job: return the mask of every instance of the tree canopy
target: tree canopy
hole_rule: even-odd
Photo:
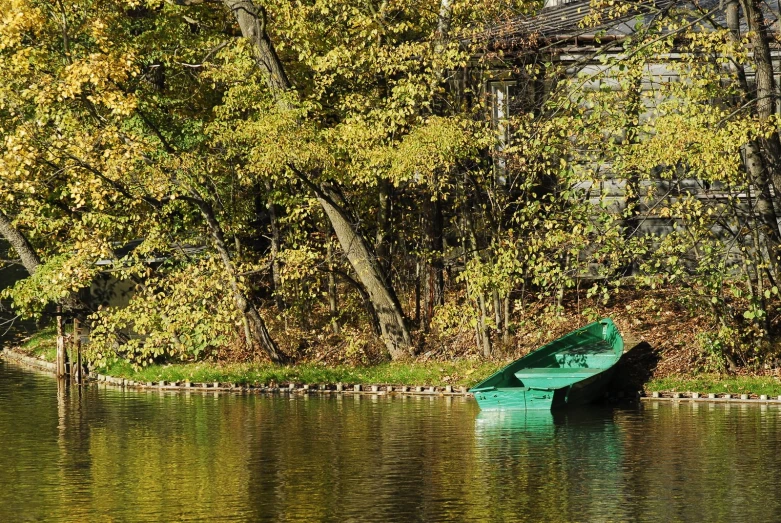
[[[20,312],[35,315],[56,303],[64,303],[91,323],[90,356],[95,362],[118,355],[142,366],[160,358],[198,359],[232,346],[282,363],[329,335],[344,354],[365,351],[375,338],[393,359],[411,357],[433,340],[466,335],[485,357],[499,344],[507,344],[531,300],[558,315],[572,293],[603,302],[619,287],[687,286],[680,298],[719,326],[701,345],[708,362],[754,362],[766,356],[775,328],[771,317],[779,268],[775,186],[780,159],[773,64],[762,51],[776,40],[767,30],[756,1],[727,2],[726,21],[701,7],[684,5],[635,20],[638,28],[622,39],[589,49],[573,69],[554,50],[530,39],[526,50],[487,49],[479,36],[491,24],[541,7],[521,0],[305,0],[74,1],[0,0],[0,233],[10,242],[31,276],[5,292]],[[106,275],[131,285],[134,294],[123,309],[95,304],[86,291]],[[495,84],[512,87],[512,111],[499,112]],[[648,220],[666,220],[669,231],[657,235],[643,227]],[[621,199],[600,189],[607,184],[622,186]],[[742,14],[748,33],[733,24]],[[586,308],[583,319],[599,314],[596,308]],[[673,81],[660,81],[659,65]]]

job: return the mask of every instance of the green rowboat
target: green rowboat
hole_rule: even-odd
[[[603,319],[568,334],[515,361],[470,389],[482,409],[550,409],[591,402],[602,394],[624,349],[623,339],[611,319]]]

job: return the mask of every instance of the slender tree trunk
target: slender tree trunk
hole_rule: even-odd
[[[479,323],[479,334],[482,346],[483,354],[486,357],[490,357],[492,353],[492,347],[487,318],[487,312],[485,295],[481,293],[478,299],[478,303],[480,312]]]
[[[481,291],[478,296],[478,307],[479,311],[478,326],[478,342],[482,347],[483,355],[488,358],[492,352],[492,346],[490,334],[488,326],[488,320],[485,294]],[[465,209],[464,215],[465,221],[465,230],[468,240],[468,247],[466,252],[471,252],[471,256],[476,260],[481,260],[478,248],[477,239],[474,230],[474,225],[469,214],[469,209]]]
[[[492,294],[495,320],[496,328],[497,339],[502,336],[503,328],[503,317],[501,309],[501,302],[498,290],[494,289]]]
[[[625,131],[626,143],[631,145],[639,143],[638,129],[640,117],[643,106],[641,98],[642,84],[642,72],[636,72],[631,79],[627,100],[626,112],[629,117]],[[639,176],[637,170],[631,169],[627,176],[626,213],[623,230],[625,239],[630,240],[637,232],[640,221],[640,209]],[[621,272],[624,275],[633,273],[637,264],[633,261],[626,265]]]
[[[377,215],[377,229],[375,237],[375,252],[378,263],[385,277],[390,279],[391,261],[391,253],[390,244],[392,231],[391,230],[392,223],[391,218],[392,196],[392,186],[389,180],[385,179],[381,179],[378,183],[378,189],[379,193]],[[390,280],[385,282],[390,284]]]
[[[751,34],[751,44],[754,58],[756,90],[756,112],[761,120],[770,119],[776,111],[778,95],[776,87],[770,47],[771,38],[761,8],[762,2],[758,0],[739,0],[743,8],[749,30]],[[781,140],[776,130],[767,137],[763,139],[763,143],[771,177],[776,189],[777,198],[781,193]]]
[[[755,141],[749,141],[744,148],[744,163],[752,184],[756,189],[754,210],[759,218],[767,244],[767,249],[773,260],[773,265],[777,271],[781,268],[781,262],[778,258],[778,251],[781,244],[781,235],[771,193],[770,182],[767,175],[766,164]]]
[[[267,202],[266,205],[269,215],[271,232],[271,251],[272,259],[271,268],[275,302],[278,309],[285,310],[286,306],[283,295],[280,270],[279,255],[281,247],[281,236],[276,205],[272,202]],[[270,192],[271,186],[267,183],[266,187]]]
[[[771,173],[776,189],[776,197],[781,186],[776,179],[777,175],[773,171],[778,171],[781,149],[778,145],[778,136],[775,132],[765,143],[765,155],[763,156],[759,141],[750,141],[744,146],[743,159],[746,170],[757,192],[755,209],[762,225],[767,243],[767,250],[773,261],[773,266],[779,271],[781,264],[778,255],[781,244],[781,234],[771,192]],[[757,100],[756,111],[760,118],[768,118],[772,114],[775,97],[775,90],[766,31],[754,0],[740,0],[748,20],[749,30],[754,32],[753,44],[756,68]],[[739,4],[738,0],[728,2],[726,9],[727,25],[735,41],[739,41]],[[746,101],[752,99],[744,68],[738,64],[737,69],[738,77]]]
[[[505,345],[509,344],[510,340],[510,333],[509,329],[511,312],[511,301],[508,293],[504,300],[504,323],[503,336],[502,340]]]
[[[415,304],[415,311],[414,322],[421,328],[423,321],[421,314],[422,285],[423,271],[423,262],[419,261],[416,263],[414,296]],[[424,327],[424,333],[426,330]]]
[[[423,228],[425,236],[426,258],[419,266],[418,286],[422,288],[423,301],[422,308],[421,325],[424,332],[429,332],[434,313],[435,307],[444,304],[444,275],[443,252],[444,248],[443,235],[444,224],[441,200],[437,194],[433,193],[432,201],[426,202],[423,217],[425,224]],[[437,31],[435,37],[435,51],[439,53],[444,52],[449,37],[452,20],[452,0],[440,0],[440,7],[437,22]],[[440,83],[443,79],[444,70],[437,70],[437,75]],[[423,281],[420,286],[421,276]]]
[[[246,318],[254,342],[274,363],[283,363],[288,360],[287,356],[281,352],[272,338],[258,310],[241,289],[239,285],[237,272],[224,238],[224,233],[210,204],[199,196],[195,191],[190,190],[192,200],[198,207],[206,221],[212,239],[212,243],[222,260],[224,269],[228,277],[235,305],[240,313]]]
[[[327,260],[329,268],[328,279],[328,296],[332,330],[334,334],[339,335],[341,330],[338,321],[338,299],[337,288],[334,274],[333,247],[330,238],[327,243]]]
[[[424,222],[423,230],[425,237],[426,258],[417,265],[418,275],[416,282],[416,316],[423,331],[429,332],[435,307],[444,303],[444,276],[442,254],[443,256],[443,220],[442,205],[438,195],[434,194],[434,198],[425,204],[422,218]],[[437,31],[435,37],[435,51],[439,53],[444,52],[450,30],[452,19],[452,0],[440,0],[440,6],[437,23]],[[437,76],[441,83],[444,70],[437,70]]]
[[[381,267],[365,239],[345,213],[341,196],[329,186],[325,185],[319,187],[312,185],[316,192],[317,199],[331,223],[343,250],[370,298],[379,321],[382,338],[392,358],[397,359],[409,354],[411,339],[404,315],[395,293]],[[266,28],[267,19],[265,9],[249,0],[223,0],[224,4],[231,10],[241,29],[242,35],[252,43],[257,64],[263,72],[266,83],[281,110],[288,110],[292,108],[289,97],[292,85],[268,35]]]
[[[440,0],[440,9],[438,15],[438,22],[437,31],[438,35],[437,41],[439,45],[446,40],[449,34],[452,18],[452,0]]]
[[[424,215],[425,225],[424,229],[426,238],[425,242],[427,259],[422,263],[424,283],[423,288],[423,331],[428,332],[434,312],[434,308],[444,302],[444,275],[442,258],[444,245],[443,238],[443,219],[441,202],[437,199],[425,205],[426,211]]]

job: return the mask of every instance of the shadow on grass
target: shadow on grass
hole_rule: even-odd
[[[641,391],[651,379],[660,359],[659,353],[648,343],[643,341],[637,344],[624,354],[617,364],[613,379],[610,386],[611,395],[622,391],[630,399],[637,391]]]

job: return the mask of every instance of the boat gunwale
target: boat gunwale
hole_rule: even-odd
[[[494,385],[480,386],[483,384],[489,382],[496,377],[509,371],[517,370],[516,366],[520,364],[525,360],[531,359],[534,355],[549,348],[553,345],[568,338],[580,335],[585,331],[589,330],[598,325],[607,326],[613,326],[620,342],[620,353],[615,346],[611,346],[611,350],[616,356],[615,360],[606,367],[590,367],[599,371],[583,377],[583,381],[587,380],[611,369],[620,359],[624,348],[623,339],[614,322],[609,318],[603,318],[566,334],[517,359],[500,369],[483,380],[470,389],[470,392],[475,393],[494,391],[503,389],[520,391],[523,390],[555,390],[562,387],[550,388],[545,388],[522,386],[498,387]],[[526,367],[530,369],[546,369],[551,370],[558,367]],[[550,353],[555,354],[560,351]]]

